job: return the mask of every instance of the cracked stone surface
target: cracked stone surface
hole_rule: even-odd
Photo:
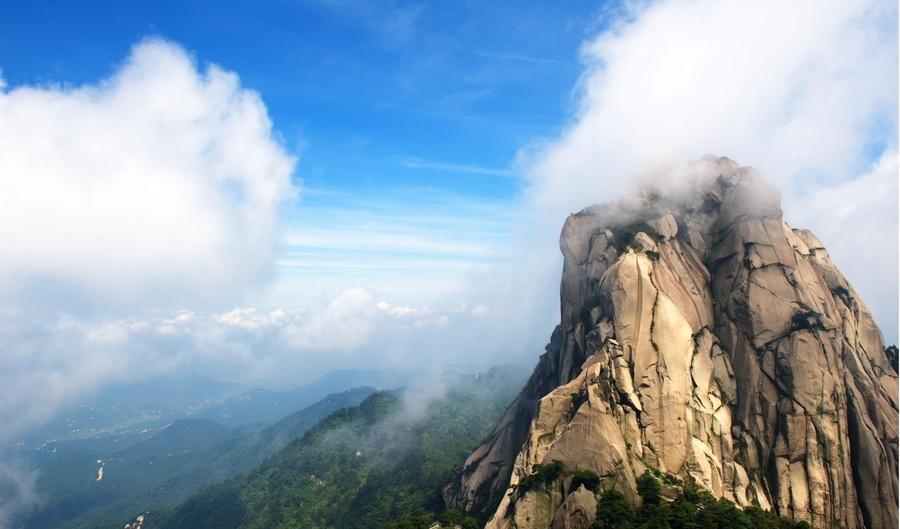
[[[567,219],[559,242],[565,261],[561,285],[561,321],[525,388],[483,444],[469,458],[444,493],[448,505],[491,517],[487,528],[588,527],[593,520],[591,492],[581,487],[573,491],[571,476],[525,491],[516,485],[538,465],[559,461],[570,471],[589,470],[601,478],[600,491],[615,488],[637,503],[636,480],[648,467],[698,485],[741,506],[754,505],[818,527],[889,529],[898,527],[898,379],[869,310],[832,263],[824,246],[810,231],[790,228],[782,219],[779,194],[753,170],[724,158],[707,158],[695,166],[696,176],[680,192],[646,192],[635,199],[589,207]]]

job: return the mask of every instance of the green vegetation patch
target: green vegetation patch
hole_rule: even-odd
[[[640,507],[632,507],[622,493],[614,490],[604,492],[597,503],[597,518],[590,529],[705,529],[709,528],[724,529],[810,529],[807,522],[796,522],[779,517],[775,514],[756,508],[739,509],[731,502],[715,499],[712,495],[689,484],[683,486],[674,501],[663,501],[660,495],[660,483],[658,478],[648,470],[638,480],[638,491],[644,501]]]
[[[599,488],[600,482],[600,478],[593,472],[589,470],[576,470],[568,469],[559,461],[555,461],[545,464],[535,464],[533,473],[523,478],[517,486],[518,491],[523,493],[541,486],[546,486],[558,480],[568,477],[573,478],[569,489],[574,490],[583,484],[589,491],[595,491]]]
[[[547,464],[538,464],[534,465],[534,472],[521,479],[518,485],[518,489],[523,492],[533,489],[540,485],[548,485],[563,476],[565,469],[564,465],[558,461],[553,461]]]

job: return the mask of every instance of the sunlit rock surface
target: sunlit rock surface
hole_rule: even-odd
[[[593,520],[591,493],[564,475],[544,486],[524,490],[516,485],[539,465],[558,461],[570,470],[590,470],[602,479],[599,490],[615,488],[637,503],[636,480],[648,467],[698,485],[741,506],[755,505],[818,527],[892,529],[898,526],[898,380],[885,352],[882,336],[864,303],[831,262],[822,242],[807,230],[793,229],[783,221],[779,194],[753,170],[721,157],[696,163],[684,184],[616,203],[589,207],[567,219],[559,242],[565,261],[561,286],[561,320],[526,387],[485,442],[469,457],[444,496],[451,506],[490,516],[489,528],[587,528]]]

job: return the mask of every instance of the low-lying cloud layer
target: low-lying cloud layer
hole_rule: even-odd
[[[292,389],[327,369],[378,366],[439,371],[454,361],[482,365],[522,355],[522,351],[505,350],[502,338],[491,339],[491,330],[499,327],[506,316],[484,306],[459,306],[448,310],[393,305],[378,300],[372,292],[362,288],[350,288],[321,308],[301,310],[245,307],[217,313],[201,313],[189,311],[152,312],[142,317],[88,321],[67,317],[54,321],[17,322],[0,329],[0,341],[11,345],[4,352],[4,368],[0,373],[0,387],[4,388],[4,398],[0,399],[0,423],[6,424],[0,442],[10,440],[52,417],[55,412],[79,402],[104,385],[147,379],[159,375],[199,372],[250,384],[273,384]]]

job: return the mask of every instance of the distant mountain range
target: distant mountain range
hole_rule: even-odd
[[[314,382],[288,390],[249,388],[243,385],[223,382],[204,376],[165,377],[128,384],[118,384],[107,387],[97,395],[78,405],[65,410],[44,426],[28,433],[23,442],[25,449],[47,448],[58,442],[79,442],[86,447],[105,450],[120,449],[129,444],[148,438],[175,420],[182,418],[207,418],[227,426],[239,426],[274,422],[320,400],[329,394],[355,387],[368,386],[377,389],[389,389],[407,385],[417,374],[407,371],[386,369],[382,370],[338,370],[329,372]]]
[[[331,393],[349,388],[365,386],[381,389],[397,388],[408,384],[417,378],[417,373],[397,370],[336,370],[328,373],[314,382],[289,390],[282,391],[261,389],[246,391],[238,395],[226,398],[222,403],[205,407],[198,411],[196,416],[211,419],[226,425],[237,426],[255,423],[275,421],[294,411],[314,403]]]
[[[111,387],[85,403],[71,409],[40,430],[30,434],[26,446],[20,449],[37,477],[36,490],[41,504],[20,521],[29,529],[116,525],[136,509],[171,505],[201,487],[247,471],[338,409],[358,404],[375,390],[401,387],[417,377],[413,374],[397,370],[342,370],[330,372],[314,382],[289,390],[252,389],[199,376],[161,379]],[[97,480],[102,466],[102,479]]]

